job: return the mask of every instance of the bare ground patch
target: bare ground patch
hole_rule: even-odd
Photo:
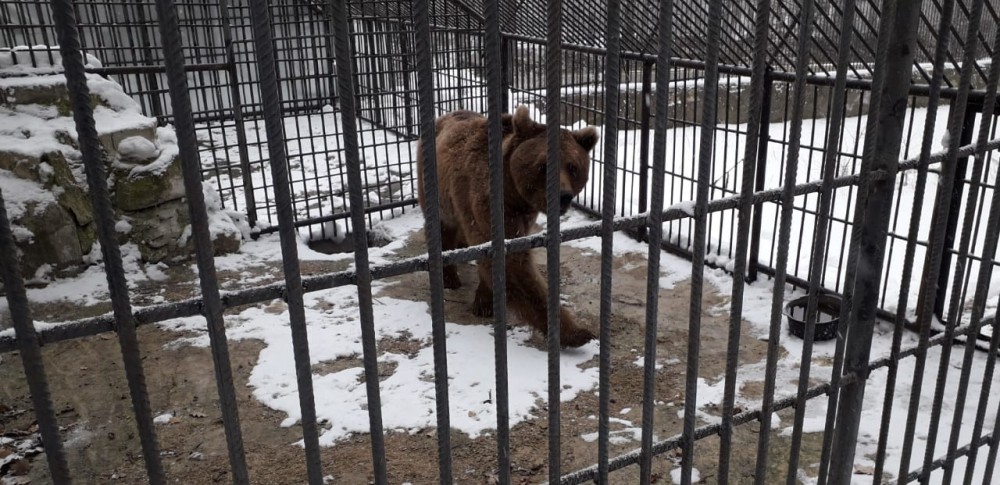
[[[79,483],[145,483],[143,463],[116,339],[107,334],[45,346],[46,366],[73,473]],[[194,484],[231,482],[210,349],[166,346],[179,336],[149,325],[139,331],[153,415],[173,415],[156,426],[165,469],[171,481]],[[641,253],[615,257],[611,338],[611,375],[612,455],[638,448],[643,386],[641,361],[645,315],[646,261]],[[258,403],[246,383],[262,346],[254,341],[230,341],[230,347],[246,453],[253,483],[301,483],[306,480],[299,425],[280,427],[285,416]],[[661,290],[657,352],[660,369],[656,377],[655,435],[661,440],[681,433],[687,351],[690,284],[684,282],[669,290]],[[437,442],[434,428],[414,433],[388,433],[385,442],[391,483],[434,483],[437,476]],[[585,393],[562,406],[563,473],[590,466],[597,461],[597,395]],[[594,253],[566,246],[562,247],[562,292],[581,322],[597,330],[600,260]],[[713,383],[725,372],[729,327],[728,296],[705,286],[698,375]],[[547,408],[542,402],[534,419],[513,427],[511,434],[512,475],[516,484],[545,482],[548,432]],[[455,483],[492,483],[496,470],[496,443],[493,434],[474,439],[454,431],[451,438]],[[359,435],[322,450],[324,471],[338,483],[367,483],[371,478],[371,450],[368,435]],[[478,277],[474,265],[459,265],[464,287],[445,292],[445,313],[449,322],[468,325],[491,325],[492,321],[475,317],[469,311]],[[0,404],[11,410],[31,411],[30,399],[17,353],[10,353],[0,363]],[[735,430],[731,477],[737,484],[752,480],[759,428],[753,422]],[[173,300],[197,294],[197,277],[188,267],[169,270],[170,281],[136,288],[136,301],[157,296]],[[415,273],[392,278],[396,284],[383,288],[381,295],[426,302],[430,295],[427,273]],[[249,278],[258,284],[282,281],[280,263],[220,273],[224,288],[234,289]],[[713,483],[718,461],[718,437],[710,437],[696,443],[695,463],[705,482]],[[750,364],[765,360],[766,344],[742,327],[739,363]],[[40,319],[61,315],[74,319],[110,310],[104,306],[85,308],[40,305],[35,310]],[[770,477],[783,477],[788,439],[772,434]],[[379,350],[410,356],[430,343],[404,338],[381,340]],[[670,483],[669,472],[679,464],[679,453],[672,452],[654,459],[654,473],[660,483]],[[33,412],[23,412],[2,418],[0,431],[31,429]],[[37,483],[48,483],[44,455],[33,456],[24,472]],[[314,274],[345,269],[347,262],[303,261],[303,273]],[[359,365],[359,356],[316,364],[313,372],[321,374]],[[423,236],[417,231],[395,256],[406,257],[423,252]],[[613,473],[613,483],[635,483],[639,468],[631,467]],[[803,457],[818,455],[818,435],[806,435]],[[762,386],[750,381],[740,389],[744,395],[756,396]],[[260,304],[270,311],[281,312],[283,302]],[[393,373],[395,363],[384,363],[379,375]],[[536,335],[535,342],[542,349],[545,341]],[[791,413],[781,413],[782,420],[791,420]],[[810,461],[804,458],[801,467],[808,470]]]

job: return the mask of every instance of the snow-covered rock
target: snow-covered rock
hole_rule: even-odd
[[[58,49],[39,46],[0,50],[0,185],[19,249],[24,277],[35,278],[41,270],[57,275],[76,272],[85,266],[97,240],[95,217],[91,204],[78,135]],[[156,120],[143,114],[140,107],[115,81],[88,73],[87,80],[95,125],[116,218],[116,233],[120,243],[135,243],[145,263],[188,259],[193,252],[182,236],[190,225],[176,134],[171,127],[158,127]],[[238,250],[244,232],[216,199],[209,212],[218,253]],[[88,55],[88,66],[99,67],[100,62]]]

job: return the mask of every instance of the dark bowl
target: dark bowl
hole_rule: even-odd
[[[823,341],[835,338],[839,321],[839,315],[841,304],[840,298],[826,294],[817,296],[817,316],[814,328],[814,341]],[[788,321],[788,329],[791,334],[800,338],[804,338],[806,325],[806,316],[808,297],[804,296],[790,301],[785,305],[784,313]]]

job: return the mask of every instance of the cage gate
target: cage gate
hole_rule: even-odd
[[[217,460],[234,483],[266,483],[252,408],[264,405],[287,413],[302,447],[291,454],[303,463],[278,479],[299,482],[657,483],[735,482],[774,483],[991,483],[995,480],[1000,402],[991,392],[1000,337],[994,331],[1000,227],[996,125],[1000,65],[999,0],[733,1],[411,0],[155,2],[0,0],[0,269],[11,328],[0,328],[0,352],[20,356],[20,367],[0,359],[4,401],[24,406],[37,420],[37,443],[0,433],[0,481],[16,483],[28,448],[44,454],[48,467],[29,476],[60,483],[111,479],[74,451],[74,429],[60,409],[67,393],[59,347],[115,332],[136,433],[123,444],[149,482],[219,480],[208,468],[170,460],[177,437],[164,427],[145,325],[197,320],[213,368],[214,408],[221,426]],[[121,235],[114,160],[109,160],[92,83],[98,78],[114,81],[159,128],[175,131],[190,246],[199,281],[186,299],[137,301],[135,267]],[[53,324],[37,281],[25,277],[24,181],[15,178],[36,129],[17,116],[55,112],[73,122],[66,162],[85,185],[106,289],[99,312],[67,313]],[[451,250],[442,235],[446,179],[439,180],[436,119],[458,109],[485,114],[490,241]],[[545,255],[547,333],[533,342],[509,307],[507,265],[490,263],[491,317],[471,321],[454,302],[470,295],[446,286],[445,273],[459,263],[498,261],[531,250]],[[544,213],[538,233],[507,235],[510,190],[507,116],[521,105],[544,124]],[[243,214],[255,244],[274,246],[273,277],[231,283],[230,266],[219,265],[213,210]],[[248,334],[241,323],[276,308],[267,321],[282,328],[289,361],[277,389],[250,379],[234,350]],[[600,127],[587,181],[568,216],[560,212],[561,128]],[[576,351],[561,349],[560,309],[565,303],[590,319],[597,340]],[[21,103],[35,75],[64,77],[67,102],[51,109]],[[349,241],[352,254],[342,267],[321,266],[305,241]],[[395,319],[380,309],[389,286],[405,287],[420,311]],[[401,396],[389,379],[417,361],[412,381],[426,382],[419,396]],[[803,294],[801,338],[786,332],[786,304]],[[336,345],[316,337],[336,311],[346,311]],[[362,423],[337,424],[340,402],[349,394]],[[374,247],[396,232],[403,256]],[[832,318],[832,341],[816,340],[817,326]],[[417,179],[427,190],[424,210],[417,210]],[[4,410],[0,431],[22,415]],[[283,404],[258,389],[282,390]],[[405,340],[417,350],[385,350]],[[474,387],[488,391],[470,407]],[[477,324],[493,331],[466,335]],[[426,420],[400,420],[408,412]]]

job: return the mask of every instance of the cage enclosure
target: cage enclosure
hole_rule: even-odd
[[[4,296],[0,344],[0,482],[197,483],[621,483],[699,483],[995,482],[1000,398],[991,392],[1000,337],[993,330],[998,299],[997,87],[1000,82],[999,0],[873,0],[599,1],[571,0],[217,0],[0,0],[0,270]],[[558,137],[589,127],[598,131],[583,180],[566,168],[574,159]],[[476,153],[477,170],[460,183],[441,175],[456,153]],[[458,136],[439,117],[464,110],[486,117]],[[448,226],[457,212],[474,214],[476,241]],[[568,317],[596,338],[566,349]],[[561,180],[573,179],[572,210],[560,214]],[[514,146],[529,146],[532,171],[515,168]],[[525,190],[536,204],[527,209],[511,202]],[[510,228],[526,212],[535,226]],[[542,128],[514,117],[519,107]],[[477,203],[451,204],[454,192]],[[476,142],[454,151],[455,137]]]

